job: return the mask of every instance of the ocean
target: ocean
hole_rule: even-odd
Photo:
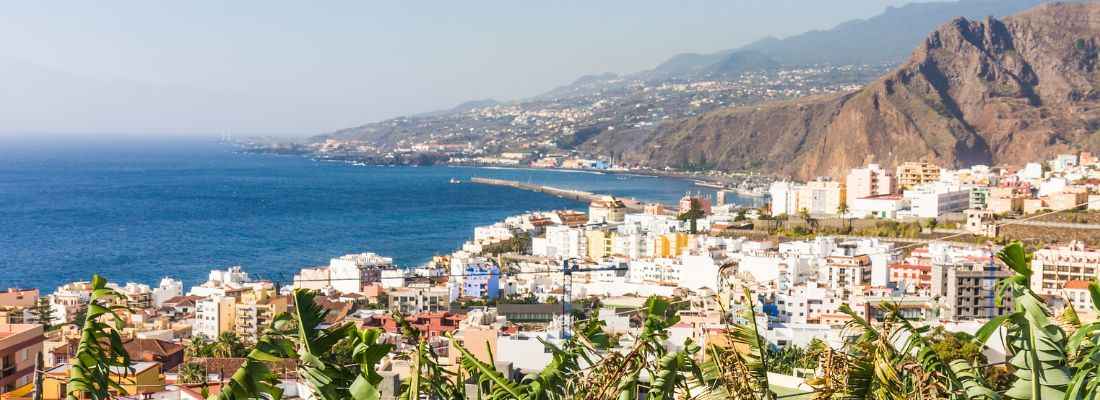
[[[204,282],[209,271],[239,264],[254,277],[287,281],[301,267],[326,265],[330,258],[348,253],[373,252],[392,258],[401,266],[415,266],[430,260],[433,255],[448,254],[473,236],[473,228],[531,210],[586,209],[587,204],[528,191],[467,183],[471,176],[509,179],[674,204],[685,192],[714,192],[679,179],[544,170],[459,167],[379,167],[315,161],[304,157],[239,153],[235,147],[205,139],[128,139],[70,140],[63,144],[40,141],[5,143],[0,149],[0,287],[38,288],[46,293],[67,282],[89,279],[96,272],[116,283],[137,282],[155,286],[163,276],[182,279],[186,287]]]

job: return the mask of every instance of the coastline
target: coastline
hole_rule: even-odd
[[[11,181],[12,197],[25,207],[3,230],[18,247],[0,245],[0,251],[13,255],[2,265],[25,266],[0,279],[8,285],[33,287],[48,292],[64,283],[88,279],[93,270],[118,281],[154,284],[167,273],[189,285],[204,281],[208,271],[238,264],[260,277],[275,278],[311,265],[324,264],[333,256],[370,251],[393,257],[399,265],[418,266],[437,255],[450,253],[472,237],[474,228],[530,211],[563,209],[584,210],[587,204],[538,193],[449,184],[448,179],[478,175],[536,183],[635,198],[668,204],[677,200],[688,190],[695,191],[690,181],[641,178],[618,180],[612,174],[536,169],[489,169],[464,166],[360,168],[336,162],[315,162],[306,157],[271,154],[241,153],[223,143],[191,141],[117,146],[102,157],[72,157],[65,151],[35,153],[37,157],[61,162],[55,166],[14,162],[10,167],[17,175],[32,178]],[[58,182],[45,197],[40,181]],[[134,170],[156,170],[156,175],[135,175]],[[67,168],[74,163],[80,166],[79,174]],[[424,212],[410,215],[413,208]],[[118,159],[130,160],[120,166]]]

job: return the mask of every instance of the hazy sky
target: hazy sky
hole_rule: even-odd
[[[31,132],[108,132],[276,134],[308,135],[410,113],[446,108],[467,100],[484,98],[511,99],[534,95],[590,73],[647,70],[677,52],[710,52],[739,46],[768,35],[783,36],[830,27],[849,19],[870,17],[906,0],[744,0],[675,2],[640,0],[616,1],[412,1],[390,2],[350,1],[297,2],[269,1],[141,1],[97,2],[8,2],[0,16],[0,72],[5,90],[0,93],[0,131],[10,135]]]

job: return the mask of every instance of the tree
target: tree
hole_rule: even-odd
[[[207,382],[208,377],[208,373],[205,365],[199,363],[190,362],[179,365],[178,376],[178,382],[186,384],[202,384]]]
[[[32,314],[38,322],[38,323],[42,325],[46,331],[52,330],[54,327],[52,323],[55,318],[53,310],[47,297],[40,297],[31,311]]]
[[[246,356],[248,351],[247,348],[237,334],[233,332],[223,332],[218,337],[216,341],[212,344],[210,352],[213,357],[233,358],[237,358]]]
[[[929,218],[926,222],[926,226],[929,230],[929,233],[934,233],[936,228],[939,226],[939,221],[935,218]]]
[[[819,399],[1075,399],[1100,399],[1100,322],[1083,323],[1071,307],[1056,319],[1030,287],[1030,257],[1021,244],[1013,242],[998,253],[998,260],[1014,272],[995,285],[997,305],[1011,295],[1013,312],[992,319],[972,337],[907,321],[897,303],[878,304],[879,319],[871,322],[844,304],[839,309],[849,317],[842,347],[834,349],[819,340],[811,343],[800,357],[798,348],[770,349],[758,331],[753,293],[743,289],[738,316],[718,334],[725,336],[703,348],[688,339],[674,352],[668,347],[669,329],[680,321],[675,299],[651,296],[637,314],[642,327],[625,348],[610,349],[612,339],[600,320],[581,320],[574,324],[570,338],[543,345],[552,359],[540,372],[518,379],[497,372],[492,352],[481,358],[473,355],[460,340],[449,338],[460,363],[453,369],[445,368],[424,336],[399,314],[393,316],[401,331],[399,339],[407,345],[397,356],[409,361],[410,376],[403,384],[403,400],[464,398],[540,400],[575,399],[637,399],[644,393],[649,400],[696,399],[777,399],[769,387],[768,371],[786,372],[816,363],[816,375],[806,380]],[[313,301],[315,292],[296,289],[291,312],[279,314],[260,337],[243,364],[212,400],[279,399],[283,393],[269,363],[292,359],[298,364],[295,372],[317,399],[376,400],[380,397],[378,363],[396,348],[379,342],[381,330],[356,328],[352,323],[321,328],[327,312]],[[113,293],[97,275],[70,388],[70,395],[104,399],[119,389],[109,373],[130,364],[123,351],[114,348],[121,325],[106,325]],[[1002,329],[1012,374],[999,374],[996,379],[1006,381],[1005,390],[988,382],[993,370],[984,365],[983,344]],[[1100,309],[1100,281],[1088,285],[1094,306]],[[478,393],[465,393],[468,381]]]
[[[842,203],[838,208],[837,213],[845,220],[846,224],[845,234],[850,234],[852,230],[852,219],[850,215],[848,215],[849,211],[850,211],[849,207],[846,203]]]
[[[811,233],[815,233],[817,230],[817,220],[813,218],[806,208],[801,208],[799,211],[799,217],[805,222],[809,229]]]
[[[212,357],[211,345],[207,341],[206,336],[201,335],[193,335],[187,342],[185,346],[185,356],[189,358],[204,357]]]
[[[74,325],[78,326],[84,326],[87,317],[88,307],[87,305],[80,305],[74,313],[72,321]]]
[[[948,362],[958,359],[965,360],[975,365],[984,365],[987,361],[981,345],[974,342],[973,336],[963,332],[949,332],[945,330],[943,326],[936,326],[930,331],[929,338],[933,349],[938,356],[945,361]]]
[[[691,197],[689,209],[678,216],[679,221],[689,221],[689,231],[692,235],[697,233],[697,220],[705,217],[705,212],[700,205],[699,200]]]

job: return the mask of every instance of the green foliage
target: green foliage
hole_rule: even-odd
[[[297,375],[310,384],[317,398],[328,400],[342,399],[373,400],[380,398],[379,385],[383,379],[376,371],[377,364],[393,347],[378,342],[379,332],[373,329],[357,329],[351,323],[320,329],[328,311],[314,303],[315,292],[299,289],[294,291],[294,306],[291,312],[278,315],[260,338],[255,347],[247,356],[245,364],[235,373],[221,393],[211,399],[229,400],[262,398],[267,399],[280,399],[283,393],[278,386],[279,380],[268,365],[288,359],[298,359]],[[352,348],[352,360],[356,362],[350,366],[334,364],[333,360],[344,356],[334,356],[331,351],[341,342],[344,349]]]
[[[246,357],[249,351],[246,345],[236,333],[232,332],[223,332],[218,337],[216,341],[211,345],[207,349],[209,356],[213,357],[232,358]]]
[[[815,398],[824,399],[1100,399],[1100,322],[1083,323],[1071,307],[1058,322],[1030,287],[1029,253],[1017,242],[999,252],[998,257],[1014,273],[996,285],[996,302],[1012,301],[1013,311],[990,321],[973,336],[909,322],[896,304],[881,304],[882,320],[869,321],[846,305],[839,309],[850,317],[843,348],[834,349],[817,340],[805,349],[792,346],[771,350],[757,328],[753,294],[744,289],[734,323],[727,324],[722,340],[713,341],[704,349],[690,339],[671,349],[668,330],[680,321],[675,300],[652,296],[638,312],[641,328],[626,347],[620,347],[598,319],[578,321],[565,341],[542,341],[553,360],[539,372],[518,379],[496,370],[491,349],[481,359],[453,337],[449,339],[459,363],[456,369],[444,368],[429,342],[399,314],[393,315],[410,350],[396,356],[408,358],[412,374],[403,384],[402,399],[640,399],[777,399],[769,384],[768,371],[790,374],[797,368],[817,371],[807,382],[815,389]],[[307,382],[318,399],[379,400],[382,379],[376,368],[395,348],[380,341],[381,332],[348,324],[322,328],[326,311],[315,304],[313,291],[297,290],[291,312],[277,316],[216,399],[278,399],[282,394],[270,364],[293,358],[298,362],[297,376]],[[110,336],[118,329],[100,321],[112,313],[108,299],[115,294],[98,277],[84,335],[96,339],[81,341],[83,395],[101,400],[119,389],[102,373],[104,365],[125,366],[129,363],[119,355]],[[984,343],[994,335],[1003,335],[1009,351],[1011,376],[992,374],[984,355]],[[191,358],[217,346],[197,337],[186,345]],[[181,382],[199,381],[199,364],[181,365]],[[1094,303],[1100,309],[1100,283],[1088,287]],[[477,392],[466,393],[468,381]],[[1007,380],[1002,391],[996,381]]]
[[[178,369],[178,382],[185,384],[199,384],[206,383],[208,375],[207,369],[204,364],[188,362],[180,365]]]
[[[80,398],[105,399],[117,397],[111,392],[125,395],[126,391],[120,384],[112,379],[112,371],[121,371],[123,376],[133,373],[129,355],[126,351],[119,333],[124,327],[124,321],[116,312],[127,307],[115,305],[125,298],[115,290],[107,287],[107,280],[95,274],[92,279],[92,289],[74,362],[70,367],[71,377],[67,387],[67,398],[74,400]]]
[[[525,233],[521,233],[511,238],[484,246],[481,253],[483,255],[490,255],[494,256],[502,254],[511,253],[524,254],[529,252],[532,241],[531,235]]]
[[[705,212],[697,199],[693,198],[690,201],[690,205],[688,210],[678,215],[678,219],[681,221],[685,221],[689,222],[689,231],[692,235],[697,233],[697,220],[705,217]]]
[[[56,328],[51,324],[55,317],[53,310],[49,302],[49,299],[45,297],[40,297],[34,306],[30,311],[39,324],[43,325],[44,330],[48,331]]]

